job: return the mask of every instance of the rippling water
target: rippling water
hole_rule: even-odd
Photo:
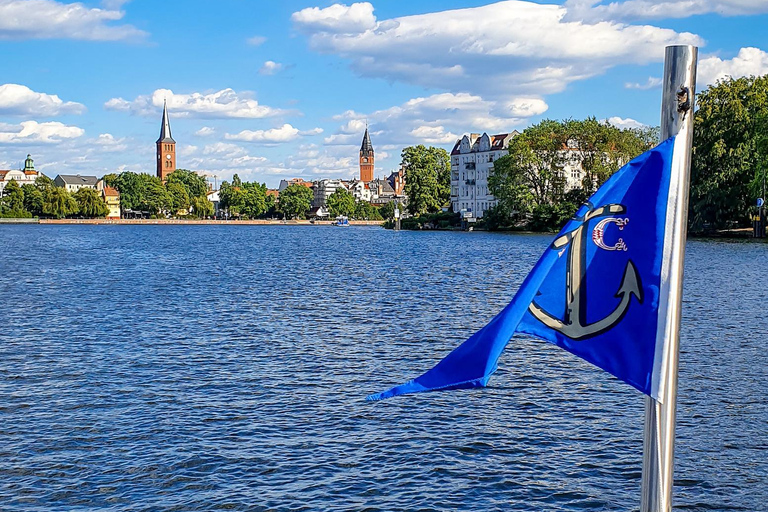
[[[642,439],[643,395],[552,345],[523,338],[510,344],[488,389],[407,396],[373,404],[364,396],[420,374],[504,307],[548,242],[550,237],[475,233],[392,232],[374,228],[235,226],[0,226],[0,510],[180,510],[489,511],[638,510]],[[767,244],[694,241],[688,247],[681,363],[675,509],[768,511],[768,324],[765,320]]]

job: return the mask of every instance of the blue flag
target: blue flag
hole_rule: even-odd
[[[675,156],[675,141],[673,137],[634,159],[611,176],[563,228],[529,274],[510,303],[486,325],[420,377],[380,393],[370,395],[367,400],[379,400],[407,393],[486,386],[497,365],[499,357],[514,333],[525,333],[553,343],[601,368],[658,400],[666,358],[665,341],[668,335],[667,316],[667,298],[670,278],[672,225],[679,215],[669,206],[680,189],[672,171],[679,161]]]

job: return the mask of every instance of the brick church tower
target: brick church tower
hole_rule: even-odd
[[[176,170],[176,164],[175,141],[171,135],[171,131],[166,104],[164,101],[164,106],[160,136],[156,142],[157,150],[157,176],[165,182],[169,174]]]
[[[360,157],[359,161],[360,169],[360,181],[367,183],[374,179],[374,150],[369,135],[367,125],[365,132],[360,151]]]

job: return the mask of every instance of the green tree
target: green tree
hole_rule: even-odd
[[[354,218],[361,220],[384,220],[379,208],[374,206],[368,201],[360,201],[356,203],[354,214]]]
[[[55,185],[54,181],[50,178],[41,173],[40,173],[35,181],[35,186],[42,191],[49,188],[54,187]]]
[[[43,212],[43,193],[36,185],[26,184],[21,187],[24,193],[24,209],[34,216],[40,216]]]
[[[720,229],[736,225],[745,226],[749,224],[749,215],[755,199],[762,193],[762,174],[767,162],[768,150],[765,143],[768,114],[768,75],[760,77],[747,77],[736,79],[724,79],[698,95],[694,124],[694,132],[689,215],[689,225],[692,230]]]
[[[346,216],[351,216],[355,214],[356,210],[356,202],[354,197],[350,192],[343,188],[338,188],[328,197],[327,202],[328,209],[331,217],[336,217],[341,215]]]
[[[190,202],[194,215],[200,218],[203,218],[208,216],[212,216],[214,212],[214,208],[213,204],[205,197],[193,197]]]
[[[57,218],[63,218],[78,212],[78,204],[69,192],[63,188],[57,187],[49,187],[43,193],[43,214],[49,216]]]
[[[89,218],[104,217],[109,213],[109,209],[98,191],[90,188],[81,188],[72,195],[77,204],[77,212],[81,215]]]
[[[208,190],[208,186],[206,180],[196,173],[185,169],[177,169],[167,177],[166,185],[174,183],[182,185],[186,191],[188,198],[199,197],[205,197]]]
[[[381,206],[378,210],[380,216],[384,219],[394,219],[394,212],[398,205],[396,201],[390,201]]]
[[[300,184],[292,184],[281,192],[279,200],[279,208],[286,218],[300,218],[305,216],[310,209],[313,197],[313,193],[311,189]]]
[[[450,161],[448,153],[443,149],[418,145],[404,148],[401,155],[401,164],[405,169],[405,193],[408,197],[408,211],[413,215],[419,215],[439,211],[450,199]]]
[[[502,227],[505,223],[514,224],[523,219],[529,220],[529,230],[556,230],[593,191],[624,164],[657,142],[657,129],[632,130],[618,128],[589,117],[582,121],[572,120],[564,121],[544,120],[528,128],[509,142],[509,154],[495,161],[493,172],[488,178],[490,192],[498,199],[498,205],[488,223],[489,227]],[[567,191],[567,176],[574,169],[579,169],[583,172],[582,187]]]
[[[143,211],[147,211],[154,215],[168,211],[172,206],[172,198],[164,186],[161,179],[155,176],[144,174],[139,175],[142,185],[142,194],[141,201],[138,205],[139,209]]]
[[[170,198],[170,209],[173,215],[176,215],[180,211],[184,210],[185,214],[188,210],[190,205],[190,197],[185,187],[178,181],[171,182],[170,177],[166,183],[166,190]],[[174,173],[170,175],[173,176]]]
[[[250,218],[256,218],[264,214],[267,210],[266,203],[266,186],[255,183],[253,184],[248,184],[244,190],[245,194],[244,201],[245,203],[243,213]]]
[[[550,204],[563,196],[565,184],[565,170],[567,163],[567,154],[563,149],[567,142],[568,137],[563,123],[551,120],[544,120],[528,128],[510,140],[508,148],[509,154],[495,161],[493,171],[488,179],[490,191],[497,199],[503,210],[518,217],[531,212],[540,204]]]
[[[2,207],[5,212],[10,212],[11,214],[24,212],[24,192],[15,180],[11,179],[6,185],[2,193]]]
[[[241,179],[239,178],[238,174],[234,174],[233,179],[232,185],[233,187],[242,188],[243,186]]]

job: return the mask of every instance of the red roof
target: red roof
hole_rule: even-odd
[[[119,197],[119,193],[115,188],[107,186],[105,186],[104,189],[104,195],[106,196],[115,197]]]

